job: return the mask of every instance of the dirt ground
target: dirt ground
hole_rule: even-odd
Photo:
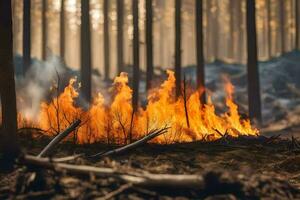
[[[100,159],[79,158],[70,163],[84,164],[102,167],[108,167],[125,171],[134,171],[145,170],[157,174],[198,174],[204,176],[204,188],[195,189],[173,188],[147,188],[128,184],[112,177],[97,177],[92,174],[88,176],[74,176],[62,171],[48,170],[25,166],[20,162],[12,172],[0,173],[0,199],[121,199],[238,199],[300,199],[300,147],[296,141],[291,139],[291,135],[297,136],[300,132],[299,126],[270,132],[266,129],[264,133],[267,137],[262,136],[255,138],[250,137],[228,138],[213,142],[197,142],[181,144],[165,145],[148,144],[120,155],[116,155]],[[56,148],[55,157],[61,157],[81,153],[88,155],[115,148],[104,144],[82,145],[76,145],[66,142]],[[36,156],[44,146],[49,142],[50,138],[33,139],[28,136],[22,136],[21,142],[24,146],[24,152]],[[32,171],[38,172],[35,181],[27,187],[26,182]],[[284,136],[275,137],[280,134]]]

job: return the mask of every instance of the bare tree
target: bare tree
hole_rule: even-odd
[[[47,36],[48,38],[47,31],[47,16],[48,4],[47,0],[42,0],[42,60],[46,60],[47,58]]]
[[[146,25],[145,29],[146,37],[146,44],[147,62],[147,89],[148,91],[151,87],[151,85],[153,77],[153,13],[152,0],[146,0],[146,21],[145,25]]]
[[[23,0],[23,75],[25,75],[25,74],[29,68],[31,63],[31,10],[31,0]]]
[[[19,150],[17,139],[17,118],[16,99],[15,84],[14,77],[13,54],[13,44],[12,21],[12,15],[11,0],[2,0],[0,3],[0,67],[0,91],[2,114],[2,126],[0,130],[0,148],[4,158],[14,158],[18,154]]]
[[[123,33],[124,15],[124,0],[117,0],[117,43],[118,47],[117,52],[117,56],[118,64],[117,62],[118,68],[118,74],[120,74],[124,69],[123,56],[124,58],[123,49]]]
[[[137,110],[139,97],[139,82],[140,78],[139,59],[139,27],[138,23],[139,15],[139,10],[138,8],[139,0],[133,0],[132,4],[133,20],[133,81],[133,95],[132,99],[133,111],[134,112]]]
[[[65,62],[65,0],[61,0],[60,17],[60,55],[62,62]]]
[[[104,76],[105,80],[109,80],[110,66],[110,56],[109,33],[109,18],[108,14],[109,10],[109,0],[104,0],[103,6],[104,24],[104,30],[103,28],[104,34],[104,51],[103,49],[104,55]]]
[[[91,102],[91,40],[90,21],[89,8],[90,8],[89,4],[90,0],[81,0],[81,73],[82,93],[83,97],[86,102],[89,103]]]
[[[247,48],[248,56],[247,61],[248,83],[248,95],[249,111],[249,115],[251,119],[255,118],[256,119],[260,121],[261,121],[261,109],[260,92],[259,75],[257,57],[257,46],[256,25],[255,4],[255,0],[247,0],[247,35]]]
[[[196,18],[195,22],[196,26],[196,46],[197,66],[197,86],[198,88],[203,87],[205,87],[205,72],[204,59],[203,40],[203,1],[201,0],[195,0],[195,8]],[[205,93],[203,93],[200,100],[201,100],[201,103],[205,103],[206,102]]]
[[[176,87],[176,97],[179,97],[181,94],[181,4],[182,4],[181,0],[175,0],[175,69]]]

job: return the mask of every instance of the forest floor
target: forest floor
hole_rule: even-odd
[[[277,131],[263,133],[269,137],[261,136],[255,138],[241,137],[236,139],[230,138],[212,142],[198,142],[167,145],[148,144],[122,154],[95,160],[80,158],[69,162],[78,165],[90,165],[100,167],[107,167],[122,171],[136,172],[141,170],[150,172],[154,174],[198,174],[203,176],[204,186],[198,189],[186,189],[179,187],[172,188],[148,187],[130,185],[113,177],[108,176],[99,178],[91,174],[87,176],[72,175],[58,170],[46,170],[18,164],[13,172],[5,173],[0,173],[0,199],[121,199],[171,199],[175,197],[182,199],[300,199],[300,145],[290,138],[292,134],[296,139],[300,134],[300,125]],[[59,145],[55,152],[55,157],[60,157],[82,153],[89,155],[116,147],[103,144],[77,145],[66,142]],[[27,136],[22,136],[21,141],[25,153],[36,156],[51,138],[33,139]],[[27,187],[26,182],[32,171],[38,171],[36,181]],[[279,137],[270,137],[280,134],[284,135]]]

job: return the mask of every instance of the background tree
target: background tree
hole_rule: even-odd
[[[205,87],[205,79],[204,60],[203,40],[203,1],[201,0],[195,0],[195,9],[196,17],[195,21],[196,29],[196,46],[197,66],[197,86],[198,88],[203,87]],[[206,102],[205,93],[201,95],[201,102],[204,103]]]
[[[90,0],[81,0],[81,42],[81,74],[82,94],[87,103],[91,103],[91,50],[91,38],[90,21],[90,17],[89,12],[90,8],[89,4]]]
[[[146,56],[147,62],[146,60],[147,66],[147,84],[146,86],[148,91],[151,87],[151,83],[153,78],[153,9],[152,0],[146,0],[146,21],[145,25],[146,25],[145,29],[146,37]]]
[[[109,0],[104,0],[103,6],[104,24],[104,30],[103,28],[104,34],[104,50],[103,48],[104,56],[104,76],[105,80],[109,80],[110,66],[110,56],[109,33],[109,14],[108,16],[109,8]]]
[[[31,0],[23,0],[23,74],[25,75],[30,66],[31,60],[31,10]]]
[[[124,0],[117,0],[117,46],[118,44],[117,52],[117,56],[118,74],[120,74],[123,70],[124,72],[124,63],[123,44],[124,40],[123,33],[124,15]]]
[[[256,23],[256,21],[255,0],[247,0],[247,6],[246,10],[247,14],[247,51],[248,55],[247,62],[248,87],[248,94],[249,112],[249,116],[252,120],[254,118],[260,121],[261,121],[261,107],[260,94],[259,73],[258,69],[257,48]]]
[[[279,12],[280,22],[280,26],[281,42],[281,52],[284,53],[286,52],[285,45],[285,37],[286,39],[285,30],[285,2],[287,0],[279,0]]]
[[[61,0],[60,17],[60,55],[62,62],[65,62],[65,0]]]
[[[182,4],[181,0],[175,0],[175,69],[176,87],[176,97],[180,96],[181,92],[181,2]]]
[[[298,50],[299,48],[299,0],[295,0],[295,49]]]
[[[138,8],[139,0],[133,0],[132,2],[133,22],[133,79],[132,77],[133,84],[132,82],[133,88],[133,92],[132,103],[134,111],[136,111],[138,106],[139,94],[139,84],[140,78],[139,59],[139,26],[138,22],[139,18],[139,10]]]
[[[17,137],[17,117],[16,100],[15,83],[14,78],[13,55],[13,45],[12,22],[12,15],[11,0],[2,0],[0,3],[0,95],[1,99],[2,119],[2,125],[0,133],[0,145],[4,158],[14,158],[17,154],[19,150],[18,146]]]
[[[47,20],[47,16],[48,4],[47,0],[42,0],[42,60],[46,60],[47,58],[47,23],[48,25]]]

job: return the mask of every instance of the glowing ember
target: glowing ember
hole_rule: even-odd
[[[152,129],[168,126],[170,127],[169,131],[165,134],[155,138],[153,142],[162,143],[187,142],[197,140],[214,140],[219,138],[226,133],[235,137],[239,135],[259,135],[259,130],[252,128],[249,119],[241,119],[238,111],[238,107],[233,101],[232,93],[234,89],[230,82],[226,81],[225,87],[226,93],[226,104],[229,109],[227,113],[221,115],[217,115],[213,104],[209,96],[207,104],[201,104],[200,100],[201,90],[197,91],[188,96],[186,106],[189,119],[189,126],[187,123],[183,96],[175,100],[173,93],[175,86],[175,79],[173,71],[167,71],[168,75],[168,79],[158,88],[151,90],[148,99],[148,104],[145,109],[140,107],[137,112],[133,114],[132,104],[131,106],[132,91],[128,84],[128,78],[126,73],[122,73],[115,79],[111,90],[113,97],[112,103],[106,106],[104,97],[100,94],[95,98],[89,110],[85,111],[79,107],[75,105],[75,101],[78,97],[78,93],[74,86],[76,79],[71,79],[64,91],[58,98],[54,98],[50,103],[42,102],[39,117],[39,127],[47,131],[49,135],[54,135],[70,125],[76,119],[80,118],[83,122],[82,126],[73,135],[73,139],[79,143],[91,143],[99,141],[111,143],[127,143],[132,139],[139,138]]]

